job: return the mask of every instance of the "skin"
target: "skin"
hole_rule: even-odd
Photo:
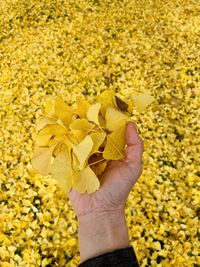
[[[77,215],[79,227],[79,241],[81,262],[85,261],[93,257],[118,249],[130,246],[127,226],[125,218],[125,206],[128,195],[133,188],[138,179],[142,173],[142,160],[143,144],[142,140],[137,132],[136,126],[132,121],[127,124],[126,136],[125,137],[127,146],[125,152],[124,160],[110,161],[102,175],[99,177],[100,183],[100,189],[97,191],[91,194],[84,193],[82,194],[73,189],[69,192],[69,198]]]

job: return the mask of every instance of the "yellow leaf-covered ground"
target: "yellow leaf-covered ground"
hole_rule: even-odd
[[[153,104],[140,113],[134,111],[133,115],[144,141],[143,174],[129,196],[126,207],[126,215],[131,243],[141,266],[165,266],[200,267],[199,219],[200,215],[200,162],[199,158],[200,138],[200,129],[198,124],[200,117],[200,49],[199,45],[200,27],[200,10],[197,0],[122,0],[1,0],[0,8],[0,143],[0,267],[24,266],[77,266],[80,260],[77,239],[77,219],[69,201],[65,202],[62,198],[56,182],[49,176],[43,177],[32,170],[31,161],[33,150],[33,137],[36,119],[42,114],[42,104],[50,97],[62,96],[68,103],[73,104],[78,94],[88,99],[92,99],[105,89],[113,89],[123,97],[131,98],[133,93],[141,94],[147,91],[156,99]]]

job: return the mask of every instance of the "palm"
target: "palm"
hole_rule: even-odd
[[[127,141],[127,146],[124,160],[112,161],[109,162],[103,174],[99,177],[100,183],[100,189],[94,193],[90,194],[85,193],[81,194],[74,189],[69,193],[69,198],[72,203],[74,209],[78,217],[89,213],[93,211],[106,211],[118,209],[124,206],[129,193],[133,187],[137,180],[141,174],[142,168],[141,164],[142,148],[142,142],[134,126],[128,126],[126,139]]]

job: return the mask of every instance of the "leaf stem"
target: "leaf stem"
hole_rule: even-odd
[[[88,165],[90,166],[98,163],[105,160],[104,158],[100,160],[92,163]]]
[[[116,151],[120,154],[120,157],[121,155],[123,159],[124,156],[118,149],[115,145],[111,140],[109,136],[107,136],[107,138],[111,144],[115,147]]]

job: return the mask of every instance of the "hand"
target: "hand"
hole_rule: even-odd
[[[114,161],[110,161],[102,175],[99,177],[100,183],[100,189],[92,194],[85,193],[81,194],[74,189],[73,188],[69,194],[69,198],[76,213],[78,218],[78,235],[80,250],[80,258],[82,262],[102,254],[130,246],[128,231],[125,218],[125,204],[129,193],[140,176],[142,172],[142,159],[143,143],[137,132],[136,127],[133,123],[129,123],[127,127],[126,136],[126,142],[127,146],[125,152],[125,156],[123,160]]]
[[[142,172],[142,161],[143,143],[137,132],[135,124],[130,121],[127,126],[126,137],[126,142],[127,146],[125,150],[125,156],[123,160],[111,161],[108,164],[104,172],[99,176],[100,184],[100,189],[95,192],[91,194],[85,193],[82,194],[73,188],[69,194],[69,198],[76,213],[78,218],[82,217],[91,213],[108,213],[113,211],[118,210],[124,209],[127,197],[140,176]]]

